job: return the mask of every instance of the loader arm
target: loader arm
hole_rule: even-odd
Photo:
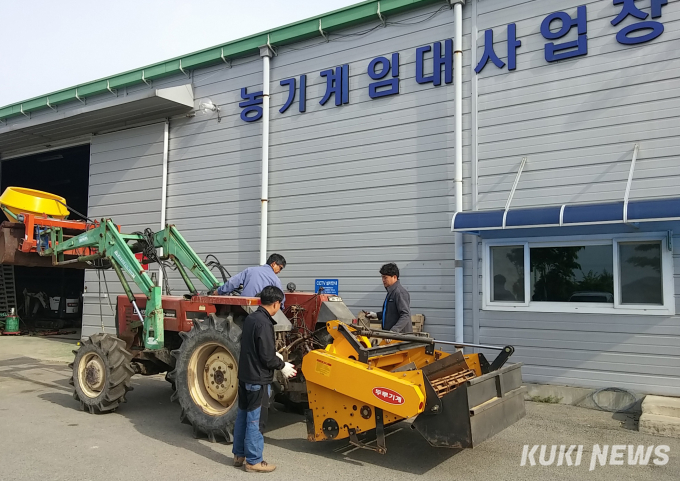
[[[143,327],[145,347],[156,351],[164,347],[164,325],[161,287],[157,286],[140,264],[134,253],[146,252],[150,262],[172,260],[192,295],[196,295],[197,291],[187,273],[187,269],[202,282],[209,292],[221,285],[210,270],[200,259],[173,225],[166,225],[163,231],[127,234],[121,234],[118,226],[109,219],[93,220],[86,217],[82,220],[67,220],[69,209],[64,198],[41,191],[10,187],[0,197],[0,209],[7,215],[8,219],[24,225],[24,237],[7,234],[10,227],[3,224],[0,239],[0,258],[8,257],[12,264],[18,265],[27,261],[33,263],[30,254],[37,254],[36,258],[51,257],[53,267],[104,268],[109,266],[95,265],[95,261],[106,259],[111,263],[139,320],[132,327]],[[139,287],[148,300],[144,316],[139,309],[125,274]],[[29,257],[17,260],[17,252]],[[150,252],[162,248],[162,253]],[[7,255],[8,246],[12,252]]]
[[[144,241],[143,236],[136,234],[127,235],[119,233],[116,225],[109,219],[103,219],[99,225],[67,240],[60,240],[61,232],[57,229],[53,229],[51,233],[51,248],[40,252],[40,256],[51,255],[53,259],[53,265],[58,266],[73,262],[90,262],[100,259],[109,259],[117,275],[143,326],[145,346],[149,349],[155,350],[164,348],[164,327],[161,297],[161,288],[155,285],[149,276],[139,263],[129,245],[128,241]],[[138,307],[131,289],[124,273],[139,287],[141,291],[148,299],[143,317]],[[65,252],[83,248],[95,248],[96,252],[71,260],[63,260]]]
[[[43,256],[53,256],[53,266],[63,266],[68,263],[89,262],[99,259],[109,259],[143,327],[145,347],[149,349],[156,350],[164,348],[164,324],[161,287],[155,284],[140,264],[128,242],[145,243],[147,238],[140,234],[120,234],[117,226],[109,219],[103,219],[101,224],[67,240],[62,240],[62,232],[58,229],[52,229],[51,234],[51,247],[39,253]],[[210,290],[217,288],[220,283],[192,249],[173,225],[168,225],[165,229],[154,234],[154,248],[163,248],[163,255],[173,261],[191,293],[196,295],[196,289],[187,274],[186,268],[192,273]],[[148,299],[144,315],[141,314],[125,274],[136,284]],[[80,256],[76,259],[64,260],[64,253],[84,248],[93,248],[94,253]]]
[[[174,225],[166,225],[165,229],[155,234],[155,247],[163,249],[163,258],[170,258],[175,264],[179,272],[192,295],[198,294],[186,271],[187,268],[193,275],[201,281],[208,291],[215,289],[221,285],[221,284],[189,245]]]

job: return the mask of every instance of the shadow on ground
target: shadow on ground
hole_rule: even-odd
[[[415,474],[423,474],[454,455],[459,451],[433,448],[416,432],[411,430],[408,423],[401,423],[387,428],[387,454],[383,455],[370,451],[358,449],[354,450],[347,440],[315,443],[307,441],[303,415],[287,412],[283,406],[276,403],[270,412],[269,423],[265,437],[266,443],[283,449],[332,459],[354,465],[369,464]],[[119,407],[115,413],[95,416],[124,416],[139,433],[176,447],[180,447],[218,463],[229,463],[231,458],[225,458],[225,449],[216,450],[206,439],[194,439],[192,427],[179,423],[180,408],[178,404],[170,402],[171,387],[160,375],[146,378],[133,378],[134,391],[128,394],[128,402]],[[57,382],[58,386],[46,385],[60,391],[40,394],[39,398],[67,409],[78,410],[80,405],[73,399],[68,381],[69,370],[60,365],[65,377]],[[10,377],[31,382],[35,382],[16,372]],[[368,434],[367,442],[375,438]],[[92,416],[84,411],[82,416]]]
[[[322,442],[311,442],[299,437],[283,439],[279,438],[275,439],[265,433],[265,442],[281,448],[332,459],[357,466],[361,466],[367,464],[417,475],[423,475],[461,451],[460,449],[447,449],[431,447],[420,434],[410,428],[410,423],[402,422],[386,428],[386,436],[387,453],[382,455],[370,450],[358,449],[351,445],[345,440]],[[369,444],[375,440],[375,435],[371,432],[362,441]]]
[[[181,447],[217,463],[224,464],[230,462],[223,453],[213,450],[205,440],[201,441],[193,437],[191,427],[180,423],[179,418],[180,410],[178,405],[170,402],[171,389],[170,384],[161,379],[141,379],[133,378],[133,384],[134,390],[127,395],[128,402],[119,407],[115,413],[92,415],[83,411],[83,416],[122,416],[129,420],[134,428],[143,435],[176,447]],[[79,403],[75,401],[69,391],[69,394],[60,392],[46,393],[39,395],[41,399],[61,406],[66,409],[79,410]]]
[[[56,389],[71,392],[72,388],[69,384],[69,378],[70,372],[64,364],[43,362],[37,360],[29,357],[19,357],[0,361],[0,378],[7,378],[22,381],[46,388]],[[39,375],[36,374],[36,370],[48,370],[53,372],[57,379],[52,381],[41,380]],[[66,377],[61,376],[62,371]]]
[[[633,431],[639,431],[639,423],[640,413],[613,413],[611,418],[620,422],[620,426],[626,429]]]

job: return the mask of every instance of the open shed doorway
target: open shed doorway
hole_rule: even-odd
[[[84,271],[78,269],[32,267],[14,266],[15,291],[18,313],[24,324],[22,328],[53,330],[65,328],[80,328],[82,324],[82,295],[84,287]],[[80,218],[74,211],[87,215],[90,154],[90,145],[79,146],[2,161],[1,182],[2,191],[11,186],[31,188],[63,196],[71,211],[70,219],[76,220]]]

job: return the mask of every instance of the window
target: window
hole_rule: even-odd
[[[550,312],[572,312],[597,313],[616,312],[674,314],[672,255],[666,247],[666,235],[640,235],[633,237],[593,238],[537,239],[530,241],[485,241],[485,286],[484,309],[511,309]]]
[[[496,247],[491,247],[492,262],[491,266],[492,270],[491,276],[493,281],[491,285],[491,299],[495,301],[518,302],[524,303],[525,298],[524,273],[524,246],[498,246]]]
[[[619,244],[619,249],[621,304],[643,304],[658,305],[663,304],[662,259],[661,242],[646,242],[636,243],[628,242]]]
[[[538,302],[588,302],[613,304],[614,300],[613,269],[613,245],[603,245],[540,247],[530,247],[530,286],[531,300]]]

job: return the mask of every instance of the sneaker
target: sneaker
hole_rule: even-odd
[[[242,457],[234,455],[234,466],[237,467],[241,467],[243,466],[245,461],[245,457]]]
[[[254,465],[251,465],[245,461],[245,470],[248,472],[255,472],[266,473],[274,471],[277,467],[264,461]]]

